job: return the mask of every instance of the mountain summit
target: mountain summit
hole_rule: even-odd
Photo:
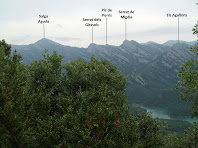
[[[34,46],[38,47],[42,47],[47,49],[53,47],[60,46],[64,46],[60,44],[51,40],[46,38],[41,38],[43,39],[39,40],[33,44]]]

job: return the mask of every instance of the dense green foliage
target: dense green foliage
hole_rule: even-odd
[[[175,133],[180,136],[184,136],[184,131],[188,128],[193,128],[193,125],[190,123],[186,121],[178,120],[174,120],[170,119],[172,120],[166,119],[159,119],[163,124],[163,130],[162,132],[164,135],[173,134]]]
[[[92,57],[89,63],[82,59],[66,64],[62,66],[62,61],[63,57],[54,52],[51,56],[45,52],[43,60],[35,61],[30,65],[25,65],[20,62],[21,56],[15,53],[11,57],[10,52],[10,46],[1,41],[1,49],[0,72],[0,147],[90,147],[157,147],[161,145],[161,135],[157,120],[153,119],[149,114],[142,112],[138,112],[132,115],[126,101],[126,95],[122,92],[125,90],[126,78],[121,72],[117,71],[117,67],[105,59],[100,61]]]
[[[163,141],[163,147],[166,148],[197,148],[198,146],[198,124],[196,123],[194,123],[194,127],[192,128],[188,128],[185,132],[183,137],[179,136],[176,134],[171,134],[164,136]]]

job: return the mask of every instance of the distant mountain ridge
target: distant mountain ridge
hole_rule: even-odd
[[[179,41],[176,40],[170,40],[164,43],[163,44],[163,45],[171,47]],[[189,42],[181,40],[178,42],[183,43],[184,43],[190,46],[192,46],[198,42],[196,41],[191,41]]]
[[[198,41],[187,41],[179,40],[181,41],[175,40],[170,40],[168,41],[164,42],[166,43],[160,44],[166,46],[171,47],[175,44],[179,42],[182,43],[184,43],[190,46],[192,46],[198,43],[196,42]],[[159,44],[159,43],[151,41],[149,41],[145,43],[141,43],[142,45],[155,44]]]
[[[139,44],[138,42],[125,40],[120,46],[104,45],[98,45],[93,43],[88,46],[88,48],[82,48],[66,46],[44,38],[40,40],[33,44],[27,45],[12,45],[12,49],[16,49],[18,53],[23,54],[23,62],[29,64],[34,60],[38,60],[42,58],[42,55],[46,48],[50,54],[55,50],[60,54],[64,56],[63,62],[65,63],[82,58],[88,61],[93,56],[100,59],[107,59],[118,65],[118,69],[123,71],[128,77],[128,81],[126,93],[128,96],[129,103],[133,104],[134,103],[139,104],[144,106],[163,107],[168,108],[169,114],[173,116],[184,116],[188,115],[188,111],[190,104],[185,103],[181,101],[177,100],[178,91],[176,91],[174,87],[178,80],[177,76],[177,72],[178,72],[182,63],[189,59],[193,57],[193,54],[189,51],[190,45],[195,42],[190,42],[189,44],[185,42],[177,42],[170,47],[166,45],[170,45],[174,42],[170,41],[163,44],[159,44],[151,42],[147,44]]]

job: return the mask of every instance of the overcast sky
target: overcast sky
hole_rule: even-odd
[[[111,8],[113,17],[108,19],[108,44],[115,45],[121,45],[125,37],[124,30],[125,32],[125,20],[120,18],[119,10],[133,10],[134,12],[133,19],[127,19],[127,40],[135,40],[139,42],[156,41],[154,42],[162,43],[168,40],[177,40],[177,30],[178,22],[177,18],[171,17],[172,18],[167,17],[167,13],[180,13],[187,14],[187,17],[180,18],[180,40],[192,41],[196,40],[196,36],[192,34],[192,28],[197,21],[198,7],[196,4],[197,0],[1,0],[0,7],[0,39],[5,39],[8,43],[15,44],[30,44],[35,42],[43,37],[43,26],[38,23],[39,15],[43,14],[48,15],[48,19],[50,23],[45,25],[46,31],[46,38],[47,38],[65,45],[80,47],[86,47],[92,42],[91,33],[91,27],[86,27],[83,18],[100,18],[103,20],[99,24],[100,26],[94,28],[94,43],[99,44],[106,44],[106,32],[105,18],[102,18],[102,8]]]

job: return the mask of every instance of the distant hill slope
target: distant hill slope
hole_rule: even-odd
[[[162,44],[165,46],[167,46],[171,47],[179,41],[176,40],[170,40]],[[197,41],[193,41],[189,42],[180,40],[179,42],[182,43],[184,43],[190,46],[192,46],[197,43]]]
[[[119,70],[123,70],[124,74],[128,76],[128,81],[126,93],[128,96],[129,103],[135,103],[140,104],[144,106],[165,107],[169,109],[169,114],[173,116],[184,116],[188,115],[188,111],[190,104],[176,99],[179,93],[174,87],[178,80],[177,76],[177,72],[178,72],[182,63],[189,59],[193,57],[193,54],[189,51],[190,45],[185,43],[179,42],[170,47],[164,45],[169,45],[174,43],[170,41],[163,45],[159,44],[152,43],[144,44],[140,44],[135,41],[130,41],[126,40],[119,46],[104,45],[90,44],[88,48],[79,48],[75,47],[65,46],[44,38],[40,40],[33,44],[20,46],[18,45],[12,45],[12,49],[16,49],[18,53],[23,54],[23,62],[29,64],[34,60],[41,59],[46,48],[50,54],[55,50],[60,54],[64,56],[63,62],[69,62],[76,59],[81,58],[88,60],[93,56],[100,59],[107,59],[118,65]]]

